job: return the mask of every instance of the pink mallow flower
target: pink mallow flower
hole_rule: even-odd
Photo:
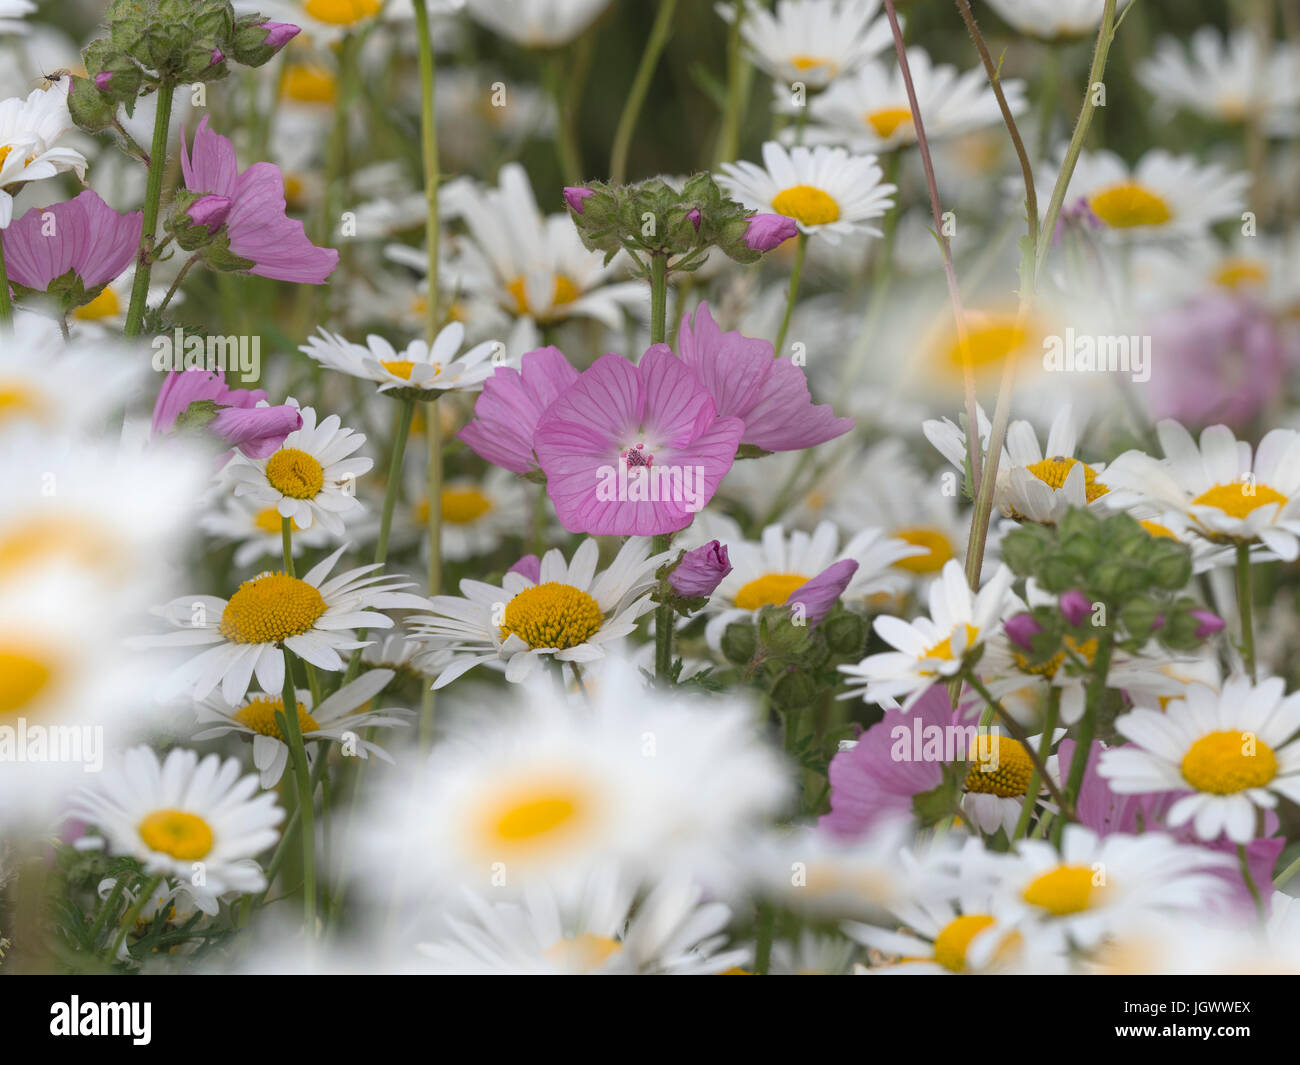
[[[852,559],[844,559],[834,563],[790,594],[784,605],[801,608],[803,620],[810,630],[821,623],[844,592],[859,567],[859,563]]]
[[[307,238],[302,223],[287,216],[281,168],[268,162],[255,163],[240,173],[231,140],[210,130],[205,115],[195,132],[192,154],[188,149],[182,128],[181,165],[187,189],[227,198],[231,201],[226,223],[230,253],[253,263],[246,273],[295,283],[322,284],[334,270],[340,257],[335,249],[317,247]]]
[[[163,384],[156,402],[152,422],[152,436],[156,439],[169,433],[194,402],[210,402],[220,408],[206,429],[251,459],[266,458],[280,448],[288,434],[302,427],[302,418],[297,408],[291,405],[265,406],[266,394],[263,390],[229,389],[226,384],[223,371],[188,370],[171,372]]]
[[[534,431],[542,415],[555,399],[578,380],[579,374],[557,347],[549,346],[522,355],[520,370],[505,366],[496,368],[494,376],[485,381],[475,405],[474,419],[457,434],[458,438],[486,461],[519,474],[529,473],[539,468],[533,449]]]
[[[131,264],[138,250],[142,229],[143,213],[139,211],[124,215],[113,210],[93,190],[87,190],[70,200],[45,207],[32,208],[6,230],[0,231],[9,281],[33,290],[46,291],[52,282],[71,271],[88,292],[114,280]],[[50,221],[45,218],[46,211],[54,217]]]
[[[681,560],[668,576],[668,582],[674,593],[683,598],[696,598],[709,596],[732,570],[726,545],[715,539],[703,545],[685,553]]]
[[[541,415],[532,443],[547,481],[547,491],[566,530],[597,535],[657,535],[685,528],[709,501],[733,463],[745,424],[737,417],[719,416],[711,393],[690,368],[661,344],[648,349],[638,366],[615,353],[602,356]]]
[[[719,415],[740,418],[745,422],[741,442],[768,451],[785,451],[809,448],[852,430],[853,419],[836,417],[830,405],[813,405],[804,373],[787,358],[774,358],[773,344],[765,340],[747,337],[737,331],[723,332],[712,317],[707,304],[701,303],[695,312],[693,324],[689,314],[683,316],[678,338],[678,350],[681,360],[696,373],[715,401]]]

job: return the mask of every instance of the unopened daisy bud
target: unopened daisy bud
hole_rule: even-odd
[[[1069,624],[1076,627],[1081,625],[1092,611],[1092,603],[1084,593],[1077,589],[1073,589],[1060,596],[1059,605],[1062,615]]]
[[[709,596],[732,570],[727,547],[715,539],[700,547],[686,553],[668,577],[669,584],[675,594],[684,598],[700,598]]]
[[[594,190],[583,187],[566,186],[563,190],[563,196],[568,206],[577,214],[582,215],[584,211],[584,201],[594,194]]]
[[[1032,650],[1032,638],[1043,630],[1042,626],[1028,613],[1021,613],[1007,620],[1004,624],[1004,628],[1009,639],[1018,646],[1027,651]]]
[[[231,42],[233,59],[238,63],[252,67],[263,65],[300,32],[300,27],[293,24],[268,20],[259,15],[253,15],[237,20]]]
[[[753,251],[766,252],[772,250],[798,234],[798,228],[795,222],[786,216],[774,214],[759,214],[751,217],[745,235],[745,243]]]
[[[1226,624],[1225,620],[1220,616],[1209,611],[1197,608],[1189,612],[1197,620],[1198,624],[1195,634],[1198,639],[1204,639],[1224,629]]]

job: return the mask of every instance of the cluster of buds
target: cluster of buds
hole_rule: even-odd
[[[737,262],[749,264],[797,233],[794,221],[779,215],[757,215],[725,195],[709,173],[700,173],[687,180],[679,191],[660,178],[622,187],[597,181],[583,187],[566,187],[563,195],[586,248],[605,253],[607,263],[620,251],[627,251],[639,260],[643,255],[669,257],[674,271],[692,271],[700,266],[709,250],[715,247]]]
[[[1195,651],[1205,640],[1225,627],[1222,619],[1182,592],[1193,576],[1190,549],[1174,539],[1153,536],[1128,514],[1118,514],[1103,518],[1083,508],[1073,508],[1056,527],[1025,526],[1007,535],[1002,544],[1003,559],[1018,577],[1033,578],[1039,588],[1057,598],[1055,603],[1040,604],[1008,620],[1005,627],[1012,644],[1024,652],[1024,665],[1031,670],[1047,665],[1066,648],[1078,649],[1108,630],[1117,647],[1135,653],[1153,638],[1169,651]]]
[[[119,105],[131,115],[136,99],[163,84],[209,82],[227,76],[229,62],[253,67],[264,64],[298,33],[298,26],[273,22],[257,14],[236,17],[230,0],[113,0],[106,17],[107,35],[91,42],[82,52],[87,77],[73,76],[69,91],[69,109],[76,124],[86,132],[99,132],[113,123]]]

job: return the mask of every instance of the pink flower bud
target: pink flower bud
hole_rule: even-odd
[[[588,188],[566,186],[563,190],[564,199],[570,208],[577,214],[583,214],[584,204],[585,199],[593,195],[595,191]]]
[[[1025,651],[1032,651],[1032,637],[1043,631],[1041,625],[1028,613],[1021,613],[1007,620],[1004,624],[1004,628],[1010,640]]]
[[[187,213],[193,224],[207,227],[210,231],[219,228],[227,219],[233,202],[230,198],[213,194],[208,194],[203,196],[190,206]]]
[[[231,407],[220,411],[209,427],[213,433],[241,451],[247,457],[257,459],[268,457],[282,446],[288,434],[302,428],[302,418],[298,408],[286,404],[277,406]]]
[[[753,251],[768,252],[798,234],[798,228],[795,222],[786,216],[775,214],[758,214],[749,219],[749,225],[745,235],[745,243]]]
[[[226,58],[219,48],[213,48],[211,55],[210,66],[215,66],[222,62]]]
[[[692,209],[686,216],[698,233],[702,219],[702,215],[699,209]]]
[[[1092,611],[1092,604],[1085,594],[1077,589],[1072,589],[1060,596],[1059,605],[1062,614],[1068,623],[1073,626],[1080,626]]]
[[[1225,620],[1218,615],[1203,609],[1193,609],[1191,613],[1199,623],[1195,633],[1197,639],[1204,639],[1224,629],[1226,624]]]
[[[102,71],[94,76],[95,85],[102,91],[107,91],[109,88],[114,76],[112,71]]]
[[[859,563],[851,558],[833,563],[818,575],[794,591],[788,598],[785,605],[792,607],[799,606],[803,608],[803,619],[810,629],[815,628],[825,619],[836,602],[844,592],[859,567]]]
[[[277,51],[300,32],[300,27],[292,24],[269,21],[261,23],[261,28],[266,31],[266,36],[263,42],[265,46],[273,48]]]
[[[732,570],[727,547],[715,539],[700,547],[686,553],[679,564],[669,575],[668,582],[674,592],[683,598],[704,597],[711,595],[718,585]]]

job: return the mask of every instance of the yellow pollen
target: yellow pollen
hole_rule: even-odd
[[[524,277],[518,277],[506,283],[506,290],[512,300],[514,313],[521,316],[527,315],[542,321],[547,321],[554,317],[553,311],[575,301],[581,296],[581,292],[575,282],[565,274],[556,274],[551,302],[550,310],[532,307],[527,297],[526,283]]]
[[[952,634],[930,648],[919,657],[920,660],[933,659],[939,659],[947,661],[953,660],[955,656],[952,646]],[[979,629],[967,623],[964,624],[966,642],[963,654],[975,645],[979,633]]]
[[[933,944],[935,961],[951,972],[961,973],[965,970],[966,955],[972,940],[995,923],[995,919],[991,915],[981,914],[960,915],[950,922],[935,936]]]
[[[304,451],[290,447],[277,450],[267,462],[266,473],[268,484],[285,496],[295,499],[312,499],[321,491],[324,481],[323,467],[315,457]]]
[[[1022,897],[1027,903],[1045,910],[1056,916],[1066,916],[1085,911],[1091,907],[1105,888],[1095,883],[1097,874],[1090,867],[1079,865],[1061,865],[1038,876],[1023,890]]]
[[[1033,762],[1023,745],[1016,740],[992,734],[987,734],[977,738],[969,754],[969,760],[974,763],[968,773],[965,783],[965,791],[996,795],[1003,798],[1023,797],[1027,794],[1030,777],[1033,771]]]
[[[258,512],[254,519],[255,526],[260,530],[267,533],[278,534],[282,533],[282,517],[275,507],[267,507]],[[291,519],[291,531],[301,531],[300,527],[295,520]]]
[[[914,555],[900,560],[894,563],[895,567],[913,573],[922,574],[939,572],[945,563],[954,557],[954,550],[948,537],[939,529],[927,527],[912,527],[893,531],[892,536],[914,546],[927,548],[927,553]]]
[[[287,67],[281,83],[281,92],[286,98],[300,103],[319,104],[334,104],[337,96],[337,81],[333,73],[326,67],[316,64],[293,63]]]
[[[305,0],[303,7],[307,14],[322,22],[337,25],[350,25],[372,16],[378,12],[382,5],[380,0]]]
[[[807,71],[817,69],[824,69],[828,75],[833,77],[839,69],[838,64],[832,59],[800,53],[789,57],[789,63],[796,69],[800,71]]]
[[[1235,289],[1256,284],[1263,284],[1268,281],[1269,273],[1266,264],[1260,261],[1246,258],[1230,258],[1222,263],[1213,275],[1214,283],[1224,288]]]
[[[864,119],[882,139],[888,139],[903,125],[910,125],[913,119],[909,108],[902,107],[893,107],[880,109],[866,113]]]
[[[1277,775],[1278,763],[1272,748],[1252,734],[1234,730],[1223,730],[1207,734],[1194,742],[1182,760],[1181,768],[1184,779],[1196,790],[1218,795],[1227,795],[1268,784]]]
[[[1126,182],[1110,187],[1093,196],[1089,204],[1094,214],[1112,228],[1124,229],[1163,225],[1172,220],[1172,212],[1163,198],[1136,183]]]
[[[1074,466],[1079,464],[1079,460],[1063,456],[1053,456],[1032,464],[1025,468],[1033,475],[1054,489],[1061,489]],[[1085,498],[1089,504],[1110,491],[1105,484],[1097,481],[1097,473],[1088,464],[1083,464],[1084,476]]]
[[[276,714],[283,712],[283,697],[273,698],[254,698],[233,715],[233,720],[259,734],[283,741],[284,737],[276,720]],[[302,703],[297,703],[297,709],[300,734],[305,735],[319,730],[319,725]]]
[[[801,184],[784,189],[773,198],[772,205],[774,211],[806,226],[826,225],[838,221],[841,212],[836,201],[824,191],[812,186]]]
[[[600,606],[592,596],[570,585],[557,582],[548,582],[524,590],[512,598],[506,606],[500,632],[502,641],[512,634],[518,636],[532,648],[568,649],[584,643],[599,631],[604,619]]]
[[[142,839],[150,849],[184,861],[196,861],[205,857],[212,849],[214,841],[213,832],[205,820],[196,815],[176,809],[165,809],[151,812],[139,823],[138,830]]]
[[[486,495],[474,488],[449,488],[442,491],[441,500],[441,508],[443,520],[452,524],[470,524],[482,517],[492,509],[492,502]]]
[[[391,361],[381,361],[380,365],[387,371],[392,374],[405,380],[409,380],[415,364],[410,360],[393,360]]]
[[[87,303],[75,309],[72,314],[74,318],[82,320],[100,320],[114,317],[120,312],[121,306],[119,297],[111,287],[106,286],[96,297]]]
[[[1256,509],[1269,504],[1286,505],[1288,498],[1268,485],[1248,482],[1216,485],[1192,500],[1193,505],[1213,507],[1233,518],[1244,519]]]
[[[1066,653],[1063,649],[1047,661],[1036,665],[1031,663],[1029,655],[1017,650],[1012,653],[1019,669],[1023,672],[1039,676],[1054,677],[1066,660]],[[1091,664],[1098,649],[1098,640],[1090,639],[1081,642],[1067,634],[1064,639],[1067,646],[1077,655]]]
[[[1153,537],[1163,537],[1177,540],[1178,538],[1172,531],[1165,526],[1152,520],[1144,520],[1140,522],[1141,527]]]
[[[619,953],[623,948],[617,940],[591,933],[584,933],[575,937],[560,940],[546,950],[546,957],[568,972],[575,973],[588,973],[597,969],[611,957]]]
[[[788,573],[774,573],[765,575],[747,583],[737,591],[734,600],[736,608],[754,611],[760,609],[764,606],[784,604],[792,593],[808,582],[809,578],[800,574]]]
[[[43,655],[39,655],[31,650],[10,645],[0,649],[0,720],[22,714],[49,686],[54,672],[51,664]]]
[[[318,589],[303,580],[279,572],[261,574],[243,583],[231,597],[223,612],[219,627],[221,634],[231,642],[248,644],[281,642],[289,637],[306,633],[326,611],[327,606]]]
[[[4,145],[0,147],[0,167],[2,167],[12,150],[13,145]]]

